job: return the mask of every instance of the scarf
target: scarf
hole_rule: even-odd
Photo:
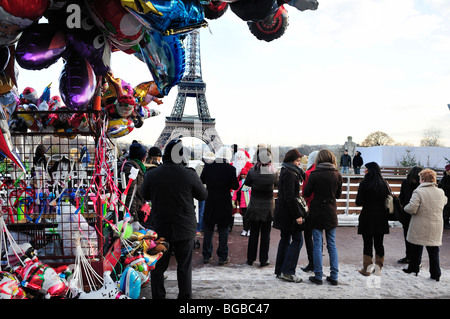
[[[301,169],[297,166],[289,162],[283,162],[281,166],[295,173],[296,175],[299,180],[303,180],[302,179]]]
[[[146,168],[144,164],[142,163],[143,162],[137,159],[131,159],[136,162],[142,170],[144,174],[146,172]]]

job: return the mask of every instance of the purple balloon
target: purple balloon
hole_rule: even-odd
[[[69,44],[68,46],[69,54],[73,52],[87,59],[90,63],[97,75],[105,75],[110,69],[110,64],[111,48],[104,34],[99,30],[90,16],[85,10],[82,10],[81,22],[81,28],[75,28],[71,29],[67,28],[66,34]]]
[[[96,86],[96,76],[89,62],[84,58],[72,55],[65,63],[59,79],[59,88],[61,97],[67,107],[79,110],[85,110],[94,95]]]
[[[62,55],[66,49],[67,40],[63,32],[59,31],[53,24],[36,24],[27,28],[22,34],[17,44],[15,56],[17,62],[23,69],[32,70],[40,70],[48,67],[56,62]]]

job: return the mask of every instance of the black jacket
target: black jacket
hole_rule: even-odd
[[[231,224],[232,218],[232,201],[231,190],[237,190],[239,187],[239,183],[236,174],[236,168],[228,163],[222,162],[213,162],[213,163],[205,165],[200,176],[201,180],[206,186],[208,191],[208,195],[205,203],[203,219],[204,223],[210,228],[217,224],[220,227],[225,227]]]
[[[363,159],[360,154],[353,156],[353,167],[361,167],[363,164]]]
[[[246,178],[244,184],[250,187],[252,192],[248,208],[246,212],[246,216],[250,221],[265,222],[271,222],[274,209],[274,200],[273,195],[274,187],[277,186],[278,180],[278,175],[274,168],[274,173],[263,172],[259,169],[250,169]]]
[[[351,165],[351,156],[347,154],[343,154],[341,157],[340,162],[340,166],[346,167],[350,167]]]
[[[365,235],[388,234],[389,232],[388,216],[385,207],[385,199],[389,192],[388,186],[376,188],[373,182],[365,178],[360,182],[357,195],[355,202],[355,206],[363,206],[360,215],[359,213],[358,234]]]
[[[169,163],[164,164],[147,172],[141,189],[144,199],[151,200],[152,211],[151,216],[154,229],[160,237],[164,237],[169,243],[171,242],[191,239],[195,237],[197,224],[194,203],[194,198],[200,201],[206,199],[207,195],[207,191],[203,185],[195,170],[186,167],[181,164]]]
[[[284,167],[282,167],[280,171],[278,187],[278,192],[275,209],[273,227],[284,231],[291,232],[302,229],[304,226],[296,224],[296,219],[301,217],[305,218],[301,211],[297,200],[300,194],[300,182],[304,177],[300,176],[292,170]]]
[[[308,223],[312,229],[322,229],[329,230],[338,227],[337,212],[337,204],[336,200],[341,196],[342,190],[342,176],[333,164],[329,163],[319,163],[314,171],[311,172],[304,190],[303,191],[303,196],[308,197],[314,194],[314,196],[310,204],[310,210]]]

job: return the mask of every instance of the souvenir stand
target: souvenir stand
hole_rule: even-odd
[[[112,271],[120,257],[120,241],[109,242],[103,234],[108,209],[107,205],[110,192],[108,177],[112,176],[116,158],[115,146],[103,140],[101,111],[73,110],[47,112],[41,111],[21,111],[20,116],[32,115],[44,118],[53,115],[70,117],[79,114],[87,118],[86,129],[75,133],[65,130],[47,132],[43,131],[36,132],[28,130],[20,132],[11,131],[12,142],[20,155],[26,171],[24,172],[16,165],[7,160],[3,165],[1,173],[2,182],[1,186],[2,210],[8,228],[19,246],[28,243],[36,250],[40,260],[53,267],[74,264],[77,246],[80,245],[85,255],[89,257],[92,266],[101,277],[105,271]],[[38,151],[43,150],[42,155]]]

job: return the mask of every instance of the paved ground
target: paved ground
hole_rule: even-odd
[[[230,264],[223,266],[217,266],[218,259],[215,255],[211,264],[204,265],[200,247],[194,251],[193,288],[194,299],[208,300],[213,299],[239,300],[266,299],[333,299],[337,298],[350,300],[359,298],[368,299],[393,299],[397,298],[430,299],[445,299],[450,298],[450,230],[444,230],[443,241],[440,251],[440,263],[442,270],[441,281],[437,283],[429,279],[428,264],[428,257],[425,249],[422,262],[423,268],[418,277],[402,273],[403,265],[398,264],[397,260],[404,257],[404,249],[403,229],[399,227],[390,228],[390,234],[385,236],[385,266],[381,277],[362,277],[356,270],[362,266],[362,237],[358,235],[356,227],[338,227],[336,238],[339,260],[340,282],[339,286],[332,286],[326,283],[322,286],[317,286],[309,282],[308,277],[313,273],[305,273],[299,268],[307,264],[306,248],[302,247],[297,270],[298,275],[303,279],[303,283],[297,284],[287,283],[276,278],[273,274],[279,236],[279,230],[272,229],[269,256],[272,265],[260,269],[257,262],[252,266],[246,266],[247,237],[240,236],[243,227],[237,224],[229,235],[229,255],[231,259]],[[177,295],[176,268],[175,258],[172,257],[166,280],[167,299],[175,299]],[[152,299],[149,286],[142,288],[141,296],[147,299]],[[326,250],[323,258],[324,272],[328,276],[329,266]],[[214,252],[217,247],[217,232],[214,238]],[[374,286],[382,289],[367,289]],[[201,243],[203,237],[199,237]]]

